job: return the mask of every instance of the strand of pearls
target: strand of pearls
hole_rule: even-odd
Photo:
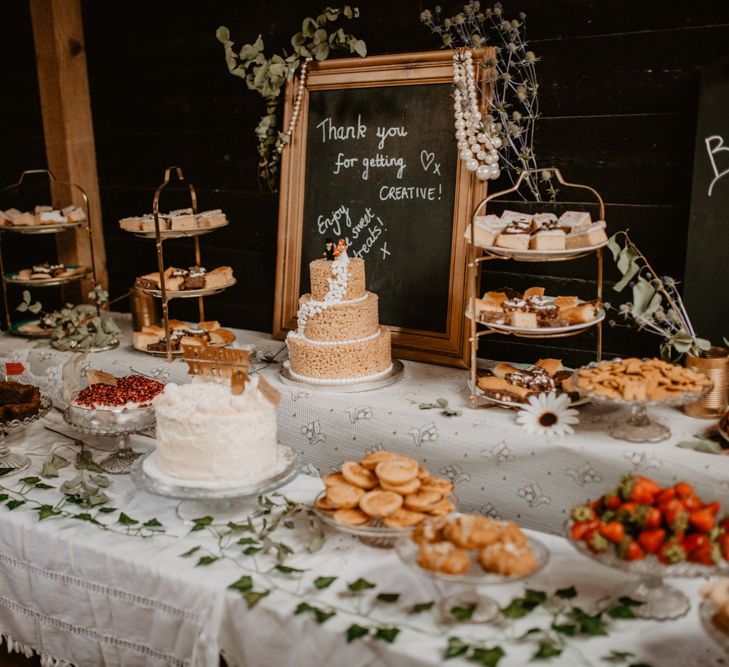
[[[498,136],[495,124],[483,122],[478,104],[472,51],[466,50],[456,50],[453,57],[455,135],[460,158],[464,160],[466,169],[475,173],[480,181],[497,179],[500,175],[498,150],[502,145],[502,139]]]
[[[295,99],[293,112],[287,129],[285,133],[286,141],[279,141],[277,147],[279,153],[283,152],[284,145],[290,142],[296,122],[299,116],[305,87],[308,65],[312,60],[312,57],[307,57],[301,65],[299,83]]]

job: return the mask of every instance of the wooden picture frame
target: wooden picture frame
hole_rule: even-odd
[[[443,51],[348,58],[311,63],[307,74],[306,85],[297,122],[289,145],[284,148],[281,164],[281,180],[279,204],[278,241],[273,336],[280,339],[296,326],[296,315],[301,289],[302,240],[306,181],[307,135],[309,115],[309,95],[310,91],[352,88],[368,88],[453,83],[453,52]],[[405,359],[467,368],[469,330],[464,317],[467,298],[467,244],[464,233],[476,204],[485,195],[486,186],[462,166],[462,160],[456,159],[455,192],[453,211],[448,307],[445,331],[429,331],[391,326],[394,356]],[[283,126],[289,125],[299,84],[296,78],[286,87]],[[488,48],[479,50],[478,56],[489,55]],[[446,125],[452,130],[452,115]],[[457,150],[454,139],[453,151]]]

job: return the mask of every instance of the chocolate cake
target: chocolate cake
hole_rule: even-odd
[[[6,422],[14,420],[21,420],[38,414],[40,407],[40,392],[38,388],[34,386],[15,382],[0,382],[0,422]]]

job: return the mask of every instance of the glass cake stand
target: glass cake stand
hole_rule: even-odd
[[[480,593],[479,589],[487,586],[508,584],[522,580],[535,575],[545,567],[549,560],[549,550],[543,543],[531,537],[527,537],[527,547],[533,551],[539,563],[535,570],[521,575],[507,576],[486,572],[476,560],[477,550],[470,550],[469,555],[471,559],[469,570],[462,574],[455,575],[438,572],[421,567],[417,560],[420,545],[414,542],[408,535],[396,541],[395,548],[401,561],[410,569],[418,574],[444,583],[457,584],[466,588],[462,592],[443,596],[438,603],[438,608],[443,621],[452,623],[457,622],[482,623],[492,620],[501,611],[498,602],[484,593]],[[452,610],[472,607],[476,607],[467,619],[459,619]]]
[[[707,634],[714,640],[719,647],[729,654],[729,635],[716,626],[712,618],[716,612],[716,608],[710,599],[703,599],[700,604],[699,609],[699,617],[702,625]]]
[[[110,474],[129,474],[133,464],[141,454],[133,450],[131,446],[131,435],[147,431],[154,426],[154,413],[153,408],[137,410],[121,413],[115,420],[111,412],[89,410],[88,418],[79,419],[79,412],[72,412],[70,406],[64,410],[63,415],[65,422],[79,432],[89,435],[111,438],[115,441],[115,451],[99,462],[99,466],[106,472]],[[102,421],[94,418],[93,413],[100,413],[106,418]],[[150,421],[150,412],[152,416]]]
[[[31,460],[27,456],[11,452],[6,443],[6,439],[7,431],[32,424],[47,415],[52,407],[52,401],[47,396],[41,395],[39,410],[36,414],[25,418],[21,420],[13,420],[0,422],[0,469],[11,469],[17,472],[27,469],[31,465]]]
[[[131,478],[140,489],[161,496],[181,500],[177,508],[178,516],[186,522],[198,517],[214,513],[216,519],[223,521],[235,519],[245,510],[246,502],[272,492],[294,480],[299,472],[299,463],[296,453],[291,447],[279,443],[276,454],[276,462],[272,467],[257,476],[238,480],[185,480],[168,475],[159,468],[157,452],[153,450],[136,461],[132,467]]]
[[[369,524],[360,526],[341,523],[334,519],[334,512],[322,510],[316,506],[316,502],[327,494],[327,490],[323,489],[316,497],[312,507],[315,513],[323,523],[339,531],[356,537],[363,543],[376,548],[390,548],[394,546],[397,540],[410,535],[416,526],[393,528],[384,525],[380,519],[373,519]],[[455,508],[457,504],[457,499],[454,495],[446,498],[451,501]]]
[[[610,398],[592,391],[579,388],[580,392],[592,402],[609,404],[630,409],[630,417],[625,421],[617,421],[608,426],[607,433],[616,439],[637,443],[650,443],[659,442],[669,438],[671,434],[670,429],[665,425],[652,419],[648,413],[648,408],[660,406],[667,407],[681,407],[695,402],[711,390],[713,385],[697,392],[685,392],[663,400],[631,400]],[[572,378],[573,386],[577,388],[577,373]],[[597,366],[597,362],[593,362],[583,368],[593,368]]]
[[[687,562],[683,562],[672,565],[665,565],[652,555],[640,560],[630,561],[623,560],[612,550],[599,554],[591,552],[583,541],[574,540],[571,533],[572,520],[565,522],[565,535],[574,548],[582,554],[605,566],[639,576],[639,582],[631,581],[609,596],[616,598],[626,596],[642,604],[631,609],[639,618],[658,620],[666,620],[678,618],[687,614],[690,609],[690,600],[682,591],[665,583],[663,578],[693,578],[702,577],[706,578],[729,574],[729,564],[725,561],[713,567]]]

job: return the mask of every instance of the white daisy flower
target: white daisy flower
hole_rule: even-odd
[[[527,433],[545,436],[562,436],[575,433],[571,425],[579,423],[578,410],[569,407],[571,398],[565,393],[558,395],[553,392],[530,396],[528,403],[518,413],[516,417],[517,421]]]

